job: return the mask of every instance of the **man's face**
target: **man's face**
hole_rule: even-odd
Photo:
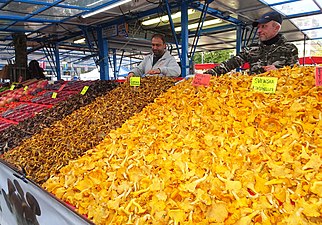
[[[162,39],[155,37],[156,38],[152,38],[152,49],[153,53],[157,56],[161,56],[163,55],[165,51],[166,45],[167,44],[163,43]]]
[[[276,36],[277,32],[278,34],[279,29],[278,25],[272,21],[269,22],[264,24],[258,24],[257,29],[258,27],[257,34],[259,37],[260,41],[266,41],[271,39]]]

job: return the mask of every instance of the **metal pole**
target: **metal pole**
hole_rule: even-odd
[[[116,49],[111,50],[113,51],[113,62],[114,76],[115,81],[117,78],[117,67],[116,69],[117,65],[117,60],[116,53]]]
[[[236,37],[236,54],[239,54],[241,52],[242,36],[242,30],[241,25],[239,25],[237,26]],[[235,69],[239,72],[240,70],[240,68]]]
[[[182,77],[186,77],[188,75],[189,71],[189,67],[188,50],[188,39],[189,35],[188,28],[188,5],[186,1],[184,0],[182,1],[181,10],[181,29],[182,49],[181,62],[182,70],[181,68],[182,73]]]
[[[179,58],[181,58],[179,47],[178,41],[175,30],[174,24],[172,19],[171,12],[169,5],[168,0],[165,0],[166,6],[167,11],[170,24],[171,28],[172,34],[175,40],[175,43],[176,45]]]
[[[107,39],[103,38],[102,27],[98,27],[97,30],[98,45],[99,51],[98,49],[99,57],[100,75],[100,79],[103,80],[109,80],[109,74],[108,55],[108,46]]]
[[[200,16],[198,26],[195,35],[192,45],[191,51],[190,54],[190,59],[189,64],[192,65],[193,58],[195,53],[201,32],[204,21],[206,17],[207,11],[209,5],[208,1],[204,6],[204,7]]]
[[[305,33],[304,35],[304,39],[303,54],[303,61],[302,65],[304,66],[305,65],[305,61],[306,49],[306,41],[307,37]]]
[[[59,50],[59,46],[57,43],[55,46],[55,56],[56,66],[57,80],[60,80],[61,78],[60,62]]]

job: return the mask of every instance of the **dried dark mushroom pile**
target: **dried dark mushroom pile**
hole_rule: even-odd
[[[80,108],[60,121],[58,121],[51,126],[42,130],[41,132],[26,140],[18,147],[4,154],[3,158],[19,168],[24,168],[28,177],[40,184],[44,183],[50,176],[57,173],[61,167],[65,166],[70,160],[79,158],[88,150],[92,148],[102,141],[109,131],[120,127],[129,118],[140,111],[162,93],[174,85],[175,80],[169,78],[159,77],[149,77],[141,80],[141,87],[130,87],[128,83],[124,83],[112,91],[108,92],[105,96],[99,97],[89,105]]]
[[[16,126],[12,126],[1,132],[0,133],[0,154],[13,148],[21,144],[24,139],[29,138],[33,135],[40,132],[43,129],[50,126],[53,122],[60,120],[73,112],[81,107],[86,105],[92,102],[96,98],[103,95],[117,87],[118,85],[117,83],[110,81],[97,81],[90,86],[85,95],[78,94],[72,96],[66,100],[56,105],[52,108],[41,112],[34,117],[25,120],[21,122]]]

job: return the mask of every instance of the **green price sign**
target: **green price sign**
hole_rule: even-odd
[[[252,88],[256,91],[266,93],[275,93],[276,91],[277,84],[278,78],[274,77],[254,77],[252,80]]]
[[[28,88],[28,86],[25,86],[24,89],[25,92]]]
[[[87,91],[89,87],[90,86],[84,86],[81,92],[79,93],[83,95],[87,92]]]
[[[130,86],[140,86],[140,77],[131,77],[130,80]]]
[[[53,92],[52,94],[52,98],[56,98],[57,96],[57,92]]]
[[[14,90],[15,86],[16,85],[11,85],[10,89],[8,90]]]

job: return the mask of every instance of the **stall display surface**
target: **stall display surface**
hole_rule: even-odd
[[[121,127],[124,122],[131,117],[142,110],[145,106],[153,102],[154,99],[174,85],[175,80],[171,78],[161,77],[149,77],[141,80],[141,85],[138,87],[131,87],[129,82],[122,84],[105,95],[97,98],[91,103],[74,111],[69,115],[54,123],[28,139],[25,139],[20,145],[4,154],[3,159],[19,168],[24,168],[29,178],[40,184],[44,182],[52,175],[57,173],[61,167],[67,165],[70,160],[76,159],[83,155],[87,150],[92,148],[101,142],[109,132],[111,130]]]
[[[37,110],[42,109],[38,107],[49,107],[49,109],[44,110],[39,113],[37,113],[29,118],[22,117],[19,123],[12,120],[7,120],[0,117],[0,121],[2,125],[4,130],[0,133],[0,154],[13,148],[21,144],[24,139],[29,138],[33,135],[39,132],[46,127],[49,127],[52,123],[65,117],[81,107],[87,105],[92,102],[98,97],[104,95],[118,86],[118,84],[112,81],[94,81],[89,87],[86,93],[80,94],[80,93],[72,95],[67,99],[55,105],[46,105],[34,103],[30,102],[30,97],[28,102],[11,102],[10,105],[11,106],[10,110],[18,105],[21,105],[18,107],[36,107]],[[55,85],[55,90],[59,90],[63,85]],[[44,90],[37,93],[41,95],[47,92],[47,90]],[[19,113],[23,113],[21,110],[17,110]],[[26,95],[20,98],[20,99],[26,96]],[[29,110],[28,113],[32,113]],[[58,95],[61,93],[59,91]]]
[[[3,118],[0,118],[0,130],[2,130],[6,129],[12,125],[16,124],[18,124],[12,121],[7,120]]]
[[[35,81],[24,86],[21,83],[18,89],[15,89],[14,83],[10,88],[10,89],[0,93],[0,112],[2,118],[16,122],[20,122],[24,120],[35,116],[36,114],[57,104],[80,92],[84,86],[88,86],[92,84],[92,81],[64,82],[49,85],[47,80],[40,81]],[[56,96],[53,97],[53,93],[57,91],[58,92]],[[6,128],[7,127],[3,127],[0,132]]]
[[[25,119],[33,117],[35,114],[41,112],[41,111],[52,107],[51,105],[38,104],[34,104],[30,103],[19,102],[19,104],[15,104],[17,105],[11,109],[10,108],[1,114],[2,118],[4,118],[13,121],[18,122],[18,123],[25,120]]]
[[[125,122],[121,128],[111,131],[99,145],[86,152],[83,157],[72,161],[60,170],[60,174],[50,178],[43,186],[59,198],[74,205],[79,213],[85,214],[96,224],[280,224],[321,224],[322,173],[321,169],[322,129],[321,111],[322,93],[321,87],[315,86],[313,68],[297,67],[268,72],[257,76],[237,75],[226,75],[211,79],[209,87],[193,87],[190,79],[171,88],[143,110]],[[254,91],[251,80],[264,77],[273,77],[278,79],[276,92],[268,94]]]

